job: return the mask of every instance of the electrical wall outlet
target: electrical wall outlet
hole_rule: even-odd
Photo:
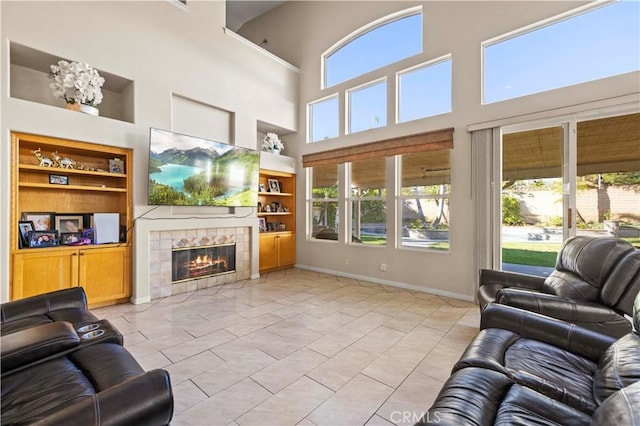
[[[385,263],[381,263],[380,266],[380,271],[387,271],[387,265]]]

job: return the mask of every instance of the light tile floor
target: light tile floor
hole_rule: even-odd
[[[438,296],[303,270],[291,269],[264,275],[260,278],[160,299],[141,305],[120,305],[92,310],[98,317],[109,319],[124,335],[125,345],[145,369],[164,368],[170,373],[175,399],[175,412],[172,425],[370,425],[413,424],[432,403],[455,362],[478,331],[479,311],[475,304]]]

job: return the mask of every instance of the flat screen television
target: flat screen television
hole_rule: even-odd
[[[259,172],[259,151],[231,145],[219,142],[150,127],[149,148],[149,180],[148,205],[197,206],[248,207],[257,207]]]

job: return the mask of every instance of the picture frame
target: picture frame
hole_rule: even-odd
[[[62,185],[69,185],[69,177],[65,175],[63,175],[49,174],[49,184]]]
[[[29,221],[33,222],[34,226],[34,231],[44,231],[52,229],[52,221],[53,213],[49,212],[23,212],[21,216],[22,221]]]
[[[259,192],[267,192],[265,186],[265,184],[261,183],[259,183]]]
[[[266,220],[264,217],[260,217],[259,219],[258,217],[259,223],[259,231],[262,232],[266,232],[267,228],[266,225]]]
[[[62,232],[64,233],[60,233],[60,245],[74,245],[79,243],[83,237],[83,233],[81,232]]]
[[[125,173],[124,162],[124,161],[117,158],[112,158],[114,159],[109,159],[109,171],[110,173],[123,174]]]
[[[60,234],[65,233],[71,233],[80,232],[84,227],[84,215],[59,215],[55,214],[55,228]]]
[[[34,231],[34,225],[32,221],[19,221],[18,228],[19,226],[19,248],[28,247],[29,244],[28,235],[29,232]]]
[[[58,231],[54,230],[40,231],[36,230],[28,232],[29,248],[53,247],[58,245]]]
[[[278,180],[274,179],[268,179],[269,191],[270,192],[278,193],[281,192],[280,189],[280,183]]]

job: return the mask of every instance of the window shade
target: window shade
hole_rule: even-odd
[[[439,130],[405,136],[348,147],[304,155],[302,159],[303,167],[312,167],[331,164],[337,164],[378,157],[385,157],[409,153],[440,150],[453,148],[453,128],[448,128]]]

